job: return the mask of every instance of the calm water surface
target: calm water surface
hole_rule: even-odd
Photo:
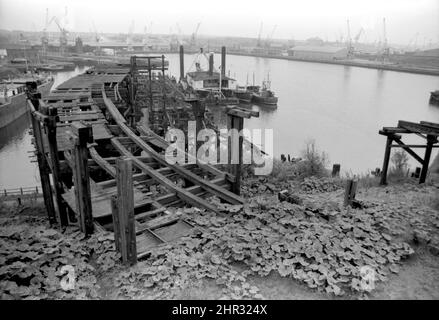
[[[228,55],[226,59],[227,71],[242,84],[252,83],[254,71],[256,83],[260,85],[265,76],[270,73],[271,87],[279,98],[278,108],[274,110],[266,107],[251,106],[260,112],[260,117],[245,120],[245,128],[270,128],[274,130],[274,155],[278,158],[281,153],[299,157],[306,140],[314,139],[318,147],[329,155],[330,163],[341,163],[342,170],[357,173],[364,173],[376,167],[381,167],[384,153],[385,138],[377,133],[384,126],[396,126],[398,120],[439,122],[439,107],[428,104],[430,91],[439,89],[439,77],[334,65],[240,56]],[[178,55],[169,55],[170,65],[170,72],[178,77],[179,73]],[[185,55],[185,71],[191,66],[195,55]],[[422,138],[415,136],[402,139],[410,143],[423,142]],[[215,67],[220,66],[220,56],[215,54]],[[412,169],[418,164],[414,161],[410,162]]]
[[[384,126],[396,126],[398,120],[439,122],[439,107],[428,104],[430,91],[439,89],[439,77],[324,64],[228,55],[227,60],[227,71],[243,85],[248,81],[251,85],[254,71],[256,84],[261,84],[262,80],[270,73],[271,85],[279,99],[278,108],[274,110],[266,107],[247,106],[260,112],[260,117],[245,120],[245,128],[270,128],[274,130],[274,156],[279,157],[281,153],[299,157],[306,140],[315,139],[318,148],[329,155],[330,163],[340,163],[344,172],[363,173],[382,165],[385,142],[385,138],[377,133]],[[32,150],[31,137],[28,133],[29,120],[25,118],[0,131],[0,189],[36,185],[40,183],[35,163],[31,163],[27,151]],[[179,78],[179,59],[177,54],[166,55],[170,63],[169,72]],[[85,66],[70,72],[63,72],[56,75],[55,87],[69,78],[85,70]],[[187,72],[194,60],[194,55],[185,55],[185,68]],[[217,118],[224,122],[225,118],[220,108],[211,108]],[[413,136],[406,140],[409,143],[422,142],[421,138]],[[217,68],[220,64],[220,58],[217,54],[214,61]],[[415,161],[410,162],[412,169],[417,165]]]
[[[4,188],[15,188],[41,185],[37,165],[35,162],[31,162],[30,155],[34,148],[32,144],[32,137],[29,133],[30,123],[30,118],[27,113],[6,127],[0,129],[0,190]],[[72,77],[85,71],[88,67],[78,67],[74,70],[54,74],[55,81],[52,89]]]

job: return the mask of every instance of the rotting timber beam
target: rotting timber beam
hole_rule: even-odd
[[[73,143],[73,147],[71,161],[75,190],[75,194],[77,213],[79,216],[79,223],[81,231],[88,235],[92,234],[94,230],[91,201],[90,180],[88,162],[88,144],[93,143],[92,127],[78,122],[76,122],[71,125],[72,134],[71,132],[71,139]]]
[[[194,206],[201,207],[205,208],[214,212],[219,213],[218,208],[205,200],[196,196],[184,189],[177,186],[170,180],[134,157],[132,155],[121,143],[117,141],[117,137],[111,140],[113,145],[123,156],[130,157],[135,165],[145,173],[155,180],[159,183],[163,185],[171,191],[176,193],[180,198]]]
[[[437,137],[438,136],[427,135],[427,145],[424,156],[423,164],[419,180],[419,183],[424,183],[426,179],[428,171],[429,164],[432,150],[433,144],[438,142]]]
[[[36,82],[26,82],[27,92],[27,100],[30,111],[34,138],[35,138],[37,161],[40,175],[40,179],[42,187],[45,206],[48,214],[49,222],[52,226],[57,223],[56,214],[53,198],[51,184],[50,186],[49,166],[45,154],[42,130],[40,121],[37,117],[37,115],[40,105],[41,94],[37,92],[37,86]]]
[[[67,208],[66,204],[62,197],[62,193],[64,192],[62,184],[60,177],[60,166],[58,149],[57,138],[56,139],[57,131],[57,123],[59,118],[58,116],[57,109],[52,107],[50,108],[44,105],[41,101],[41,112],[48,117],[47,121],[45,123],[51,166],[50,164],[54,186],[55,197],[57,202],[59,224],[62,226],[67,226],[69,223]]]
[[[439,124],[422,121],[418,124],[413,122],[403,121],[398,121],[398,128],[385,127],[378,133],[387,137],[383,166],[380,183],[382,185],[387,184],[387,173],[391,150],[392,147],[401,147],[422,165],[421,173],[419,179],[419,183],[424,183],[426,180],[432,149],[439,146],[435,145],[438,141],[439,131]],[[410,133],[419,135],[427,140],[426,145],[406,145],[401,140],[401,133],[408,134]],[[414,148],[425,148],[425,153],[423,159],[411,149]],[[391,144],[394,140],[397,144],[395,145]]]
[[[235,194],[240,195],[241,181],[241,175],[243,160],[243,137],[242,132],[244,125],[244,118],[259,117],[259,112],[252,111],[236,107],[228,107],[226,112],[228,117],[227,118],[227,128],[230,133],[228,140],[228,150],[229,172],[234,177],[234,181],[232,185],[232,190]],[[239,146],[237,150],[235,146]]]
[[[117,196],[112,196],[111,200],[114,232],[116,250],[121,253],[121,258],[124,263],[133,264],[137,262],[136,233],[134,219],[134,198],[132,172],[132,160],[128,158],[124,157],[116,161]]]
[[[233,204],[240,204],[245,203],[243,199],[235,194],[210,182],[198,176],[197,175],[181,166],[169,164],[164,157],[158,153],[151,147],[140,137],[138,136],[127,126],[125,121],[121,120],[120,113],[112,102],[106,96],[104,91],[102,91],[103,100],[108,110],[124,133],[138,146],[144,151],[161,164],[169,167],[186,179],[201,186],[208,191],[226,201]],[[116,139],[112,139],[113,145],[126,155],[132,157],[132,154],[127,154],[128,150],[122,146],[122,144]],[[198,201],[202,199],[193,199],[193,195],[186,194],[182,188],[178,193],[182,196],[192,204],[193,204],[194,200]],[[143,170],[148,170],[156,174],[153,170],[143,164],[136,161],[135,163],[143,166],[142,167],[138,166]],[[207,203],[203,203],[203,207],[207,208],[206,205],[210,206],[210,210],[217,212],[217,208]],[[172,187],[169,184],[168,187]]]

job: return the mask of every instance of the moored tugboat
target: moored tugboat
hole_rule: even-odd
[[[17,78],[0,81],[0,128],[4,127],[16,120],[26,113],[28,109],[26,101],[26,95],[25,91],[26,87],[26,82],[31,81],[36,81],[38,86],[38,91],[44,96],[49,93],[54,81],[53,76],[43,75],[45,76],[33,77],[35,76],[30,77],[26,76],[22,78]]]
[[[275,95],[273,91],[270,90],[271,83],[268,76],[267,80],[264,80],[262,84],[262,88],[263,89],[259,90],[259,86],[253,86],[249,88],[253,92],[252,95],[252,102],[256,104],[259,104],[273,106],[277,106],[278,99]]]
[[[251,101],[253,96],[253,92],[249,90],[247,86],[238,86],[236,90],[234,90],[234,93],[237,98],[238,98],[240,103],[251,103]]]

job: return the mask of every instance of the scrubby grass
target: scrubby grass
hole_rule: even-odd
[[[302,161],[294,162],[282,161],[278,159],[273,159],[273,168],[271,176],[281,181],[290,180],[295,178],[301,180],[308,177],[325,177],[329,175],[329,172],[326,166],[328,162],[328,157],[326,153],[322,151],[320,151],[316,145],[315,140],[308,140],[305,144],[305,146],[301,153],[302,157]]]

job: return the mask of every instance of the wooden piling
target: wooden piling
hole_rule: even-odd
[[[33,132],[35,140],[36,153],[39,171],[45,206],[48,214],[49,224],[54,225],[57,223],[56,214],[50,182],[49,170],[44,148],[43,138],[40,121],[36,118],[35,111],[39,110],[40,105],[39,100],[41,98],[41,94],[37,93],[37,84],[34,82],[26,83],[28,94],[28,103],[32,105],[31,110],[31,120]]]
[[[59,158],[57,142],[56,133],[56,124],[58,120],[57,108],[44,108],[42,113],[48,115],[48,119],[45,123],[48,142],[49,154],[50,155],[52,178],[53,178],[54,186],[55,197],[57,202],[58,211],[57,212],[59,222],[61,226],[67,226],[69,223],[66,205],[62,197],[63,189],[62,184],[60,179],[59,164]]]
[[[228,141],[228,149],[229,169],[229,173],[235,177],[235,180],[232,185],[231,191],[236,194],[240,196],[241,176],[241,171],[243,155],[242,146],[243,142],[243,138],[240,134],[243,128],[243,119],[244,118],[232,115],[228,115],[228,129],[230,133]],[[235,154],[236,147],[234,146],[238,145],[238,154]],[[232,132],[229,130],[233,130]]]
[[[180,54],[179,52],[180,61],[180,80],[184,79],[185,76],[184,71],[184,48],[181,44],[180,49]]]
[[[340,173],[341,165],[339,164],[333,164],[332,175],[332,177],[339,177]]]
[[[132,264],[137,262],[136,236],[134,218],[134,198],[132,172],[132,161],[128,158],[124,157],[116,160],[116,166],[117,196],[112,198],[112,211],[116,248],[121,254],[122,261],[125,263]]]
[[[345,207],[352,204],[352,203],[355,198],[357,188],[357,184],[358,182],[359,181],[350,179],[351,180],[347,180],[346,186],[345,188],[344,205]]]
[[[79,222],[81,231],[88,235],[92,234],[94,229],[91,200],[90,181],[88,163],[88,151],[87,144],[93,142],[92,131],[92,127],[74,121],[71,126],[74,137],[73,158],[73,169],[72,167],[75,190],[77,212],[79,215]]]
[[[382,170],[381,175],[380,185],[386,185],[387,183],[387,177],[388,167],[390,159],[391,147],[393,138],[389,135],[388,137],[387,135],[387,140],[385,149],[385,153],[384,157]]]
[[[427,138],[427,143],[423,161],[423,163],[420,175],[419,182],[420,184],[425,182],[427,176],[430,159],[433,146],[433,144],[437,142],[437,138],[434,136],[428,135]]]

